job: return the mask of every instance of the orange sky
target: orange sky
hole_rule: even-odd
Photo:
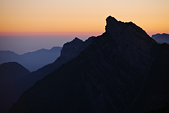
[[[78,34],[98,34],[104,32],[105,20],[107,16],[111,15],[119,20],[124,21],[132,21],[147,31],[150,35],[154,33],[169,33],[169,0],[0,0],[0,34],[12,32],[14,34],[20,33],[24,34],[45,32],[47,34],[53,33],[59,35],[69,35],[77,33]]]

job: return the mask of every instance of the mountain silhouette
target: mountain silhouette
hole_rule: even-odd
[[[158,42],[159,43],[165,43],[169,44],[169,34],[164,33],[162,34],[158,34],[152,35],[152,38]]]
[[[15,103],[21,94],[22,90],[26,87],[26,85],[25,83],[27,78],[28,78],[27,76],[30,72],[25,68],[19,64],[15,62],[8,62],[10,63],[5,63],[0,65],[0,112],[3,113],[7,112],[7,110],[11,107],[13,103]]]
[[[15,86],[12,90],[6,86],[8,86],[12,83],[10,81],[5,80],[6,85],[1,85],[2,88],[1,89],[7,89],[10,91],[2,93],[5,94],[3,95],[7,94],[9,95],[6,97],[10,97],[10,99],[8,99],[12,101],[7,101],[7,99],[2,101],[2,103],[3,104],[3,102],[6,102],[6,104],[13,104],[18,98],[21,94],[36,83],[36,82],[44,77],[55,70],[56,70],[62,65],[66,63],[75,57],[79,55],[79,53],[89,45],[94,37],[90,37],[87,41],[83,42],[83,41],[77,38],[76,38],[69,42],[65,44],[64,45],[60,56],[55,62],[45,66],[36,71],[32,72],[33,73],[19,73],[20,71],[22,72],[22,69],[20,70],[16,70],[17,73],[12,72],[12,68],[13,70],[16,68],[12,67],[10,69],[7,67],[4,69],[9,71],[5,71],[6,72],[10,71],[8,72],[11,74],[5,73],[3,73],[3,76],[8,76],[8,78],[10,80],[14,81],[20,85]],[[0,106],[1,107],[5,109],[1,110],[0,108],[0,112],[2,113],[2,112],[4,113],[10,108],[8,107],[4,108],[4,105],[1,105]],[[2,64],[2,68],[3,66],[8,64],[8,66],[13,64],[11,63],[4,63],[6,64]],[[55,50],[53,47],[53,54],[55,54]],[[14,80],[16,79],[12,77],[14,76],[16,77],[18,81]],[[14,96],[12,92],[17,92]],[[43,56],[44,58],[50,56],[46,55],[48,56]],[[56,59],[57,57],[57,50],[56,52]],[[18,78],[21,76],[22,76],[22,79]],[[11,52],[7,52],[8,55]],[[30,54],[35,54],[33,53],[27,53]],[[24,74],[28,75],[26,76],[24,76]],[[41,51],[45,51],[43,50],[38,50]],[[12,91],[9,93],[7,92]],[[2,97],[3,98],[5,96],[2,96]],[[12,51],[11,53],[13,54]],[[9,76],[7,75],[11,75]],[[13,59],[13,56],[12,57]],[[1,91],[3,90],[0,90]]]
[[[95,37],[90,37],[88,40],[84,41],[81,40],[76,37],[76,38],[71,41],[64,44],[62,49],[61,52],[60,56],[55,60],[56,61],[43,67],[39,69],[38,70],[31,73],[30,73],[29,77],[30,75],[29,82],[30,80],[29,85],[30,87],[34,85],[38,80],[42,79],[46,76],[59,68],[63,65],[65,64],[74,58],[78,56],[81,52],[82,51],[87,47],[89,46],[92,41]]]
[[[147,112],[165,105],[169,100],[169,93],[168,89],[169,85],[168,80],[169,71],[167,68],[169,64],[168,56],[169,58],[169,46],[165,44],[161,45],[156,43],[146,32],[132,22],[127,22],[125,23],[117,20],[113,17],[109,16],[106,20],[106,31],[102,35],[93,38],[90,44],[83,49],[80,53],[56,70],[51,73],[43,79],[39,81],[30,89],[23,94],[15,105],[11,109],[9,113],[24,113],[28,112],[33,113],[65,113],[69,112],[74,113],[142,113]],[[81,44],[79,44],[80,48]]]
[[[60,56],[61,48],[62,47],[54,47],[48,50],[49,49],[41,49],[36,51],[25,53],[21,55],[19,55],[13,52],[9,51],[0,51],[0,64],[8,62],[17,62],[25,67],[31,71],[34,71],[44,66],[53,62]]]

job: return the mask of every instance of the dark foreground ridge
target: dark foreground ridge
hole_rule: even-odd
[[[155,109],[159,109],[165,107],[169,101],[169,89],[168,91],[169,83],[169,70],[167,69],[169,66],[169,46],[164,44],[162,45],[157,44],[154,40],[147,35],[145,31],[131,22],[126,23],[118,21],[114,18],[110,16],[105,20],[107,21],[106,30],[101,36],[94,38],[90,45],[85,48],[75,57],[63,65],[58,69],[41,80],[29,90],[24,93],[16,104],[12,108],[9,113],[79,113],[145,113]],[[77,42],[81,42],[78,39]]]

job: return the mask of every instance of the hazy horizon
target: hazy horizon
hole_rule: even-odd
[[[6,34],[1,36],[0,34],[0,51],[10,51],[14,52],[18,54],[23,54],[29,52],[35,51],[41,49],[51,49],[53,47],[62,47],[65,43],[70,41],[77,37],[82,40],[85,40],[92,36],[97,36],[102,34],[103,32],[101,33],[95,33],[85,34],[85,32],[82,36],[82,34],[74,33],[68,34],[64,36],[62,35],[59,36],[53,33],[48,34],[42,33],[41,34],[41,35],[38,33],[31,34],[31,33],[24,34],[26,33],[21,33],[20,35],[16,34],[12,34],[10,35]],[[150,37],[154,34],[148,34]],[[158,31],[157,33],[153,33],[155,34],[159,33]]]
[[[23,53],[35,51],[41,49],[51,49],[53,47],[57,47],[57,46],[61,47],[65,44],[64,43],[68,42],[72,40],[76,37],[81,38],[79,39],[85,40],[91,36],[98,36],[94,34],[89,36],[90,35],[77,35],[79,34],[72,36],[62,36],[46,35],[29,35],[31,36],[27,35],[15,36],[16,35],[6,36],[0,36],[0,51],[2,50],[9,51],[7,50],[14,52],[18,54],[23,54]],[[99,33],[98,35],[100,35]]]

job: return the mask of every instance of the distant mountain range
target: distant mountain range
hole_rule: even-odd
[[[169,34],[164,33],[162,34],[158,34],[152,35],[152,38],[158,42],[159,43],[165,43],[169,44]]]
[[[55,61],[60,55],[61,49],[61,47],[52,47],[54,48],[47,50],[49,49],[41,49],[36,51],[30,52],[20,55],[17,54],[13,52],[9,51],[0,51],[0,64],[8,62],[17,62],[22,65],[26,68],[31,71],[35,71],[40,68]]]
[[[53,63],[42,68],[35,72],[30,74],[34,79],[29,80],[34,80],[36,77],[41,79],[31,88],[25,92],[14,106],[10,109],[9,113],[145,113],[168,107],[169,99],[169,76],[169,44],[158,44],[143,30],[132,22],[124,22],[118,21],[113,17],[109,16],[106,21],[105,33],[99,36],[90,38],[84,42],[76,38],[72,42],[66,43],[63,47],[60,57]]]

